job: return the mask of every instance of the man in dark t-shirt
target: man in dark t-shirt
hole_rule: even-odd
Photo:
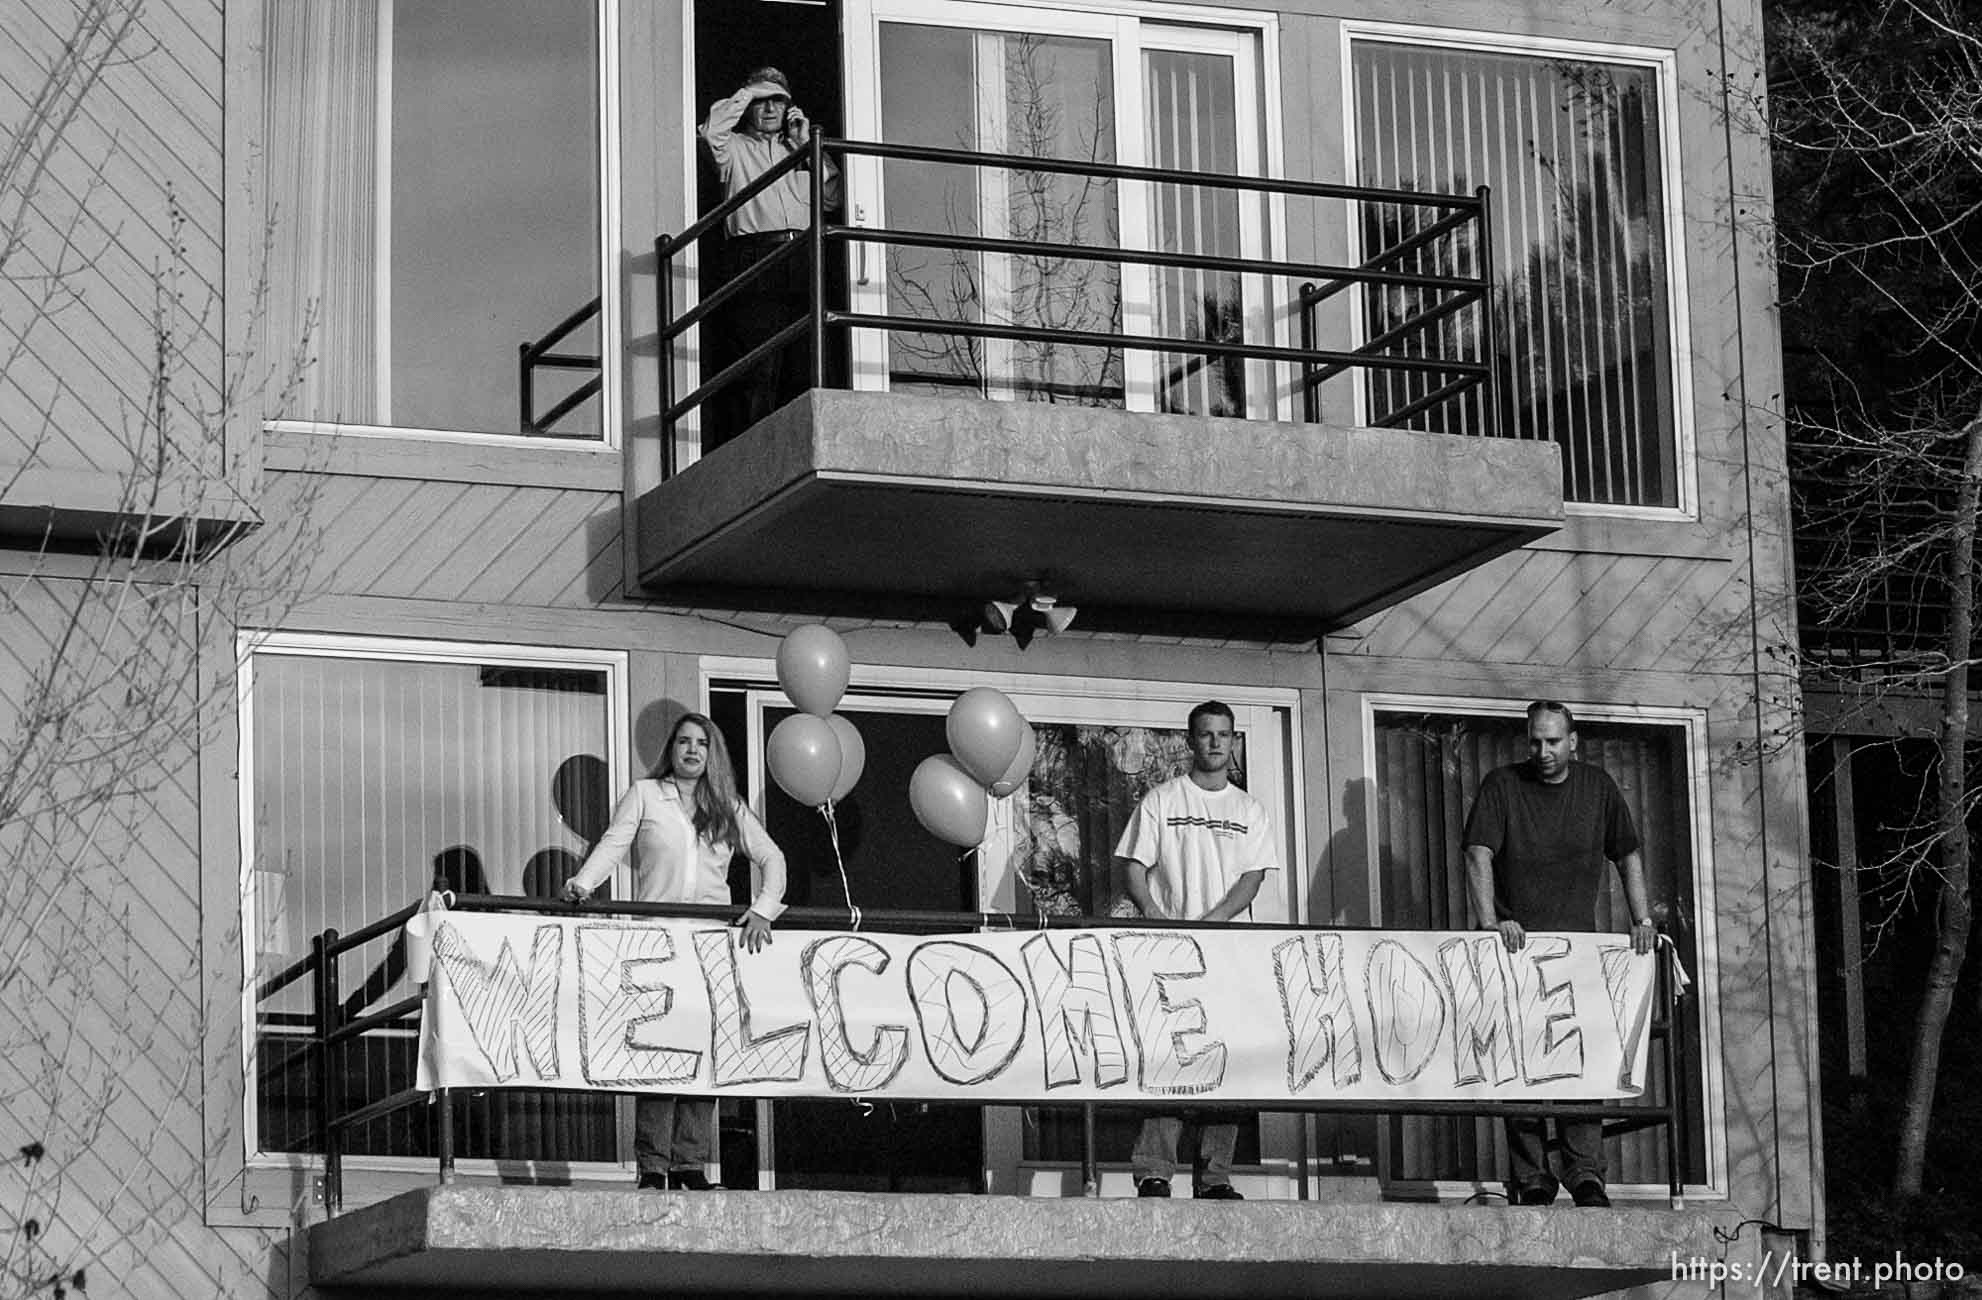
[[[1576,728],[1569,708],[1554,701],[1537,701],[1527,708],[1528,761],[1492,770],[1482,783],[1463,833],[1469,895],[1480,928],[1497,929],[1510,953],[1525,947],[1527,931],[1587,932],[1595,929],[1596,903],[1607,862],[1616,864],[1634,922],[1630,933],[1634,952],[1650,952],[1656,940],[1636,830],[1615,782],[1599,768],[1576,761]],[[1601,1121],[1557,1121],[1562,1171],[1559,1182],[1547,1163],[1545,1118],[1507,1119],[1510,1168],[1507,1196],[1515,1205],[1548,1205],[1565,1184],[1578,1206],[1607,1206]]]

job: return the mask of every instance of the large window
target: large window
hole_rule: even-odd
[[[266,334],[281,366],[302,348],[300,382],[281,401],[278,418],[343,425],[587,438],[602,436],[601,398],[581,393],[601,375],[602,115],[600,0],[338,0],[269,0],[265,12],[264,123],[269,254]],[[519,364],[519,346],[545,340],[575,316],[573,327],[547,349],[555,356],[593,358],[593,367]]]
[[[1396,928],[1466,929],[1471,927],[1462,845],[1465,818],[1486,772],[1527,758],[1525,713],[1519,708],[1485,713],[1380,706],[1373,711],[1372,752],[1376,806],[1372,830],[1382,926]],[[1693,743],[1689,722],[1606,721],[1594,715],[1578,718],[1579,758],[1605,770],[1616,782],[1638,828],[1653,911],[1663,932],[1675,940],[1684,969],[1701,977],[1696,875]],[[1387,1177],[1395,1182],[1499,1183],[1505,1163],[1501,1122],[1459,1117],[1393,1117],[1387,1121]],[[1649,1128],[1607,1143],[1612,1183],[1664,1185],[1664,1130]],[[1631,919],[1615,871],[1607,873],[1588,930],[1624,933]],[[1709,1182],[1701,1087],[1689,1087],[1692,1184]],[[1684,1002],[1683,1043],[1689,1078],[1702,1079],[1700,997]],[[1662,1063],[1655,1050],[1650,1101],[1663,1101]]]
[[[462,892],[553,897],[605,827],[623,746],[623,673],[618,656],[553,654],[506,648],[395,644],[345,638],[279,637],[254,643],[247,668],[243,720],[243,826],[249,865],[246,913],[251,982],[258,982],[309,954],[312,937],[331,927],[347,934],[444,886]],[[464,1157],[607,1162],[618,1158],[611,1097],[502,1090],[458,1100],[456,1148]],[[311,1005],[307,978],[255,1007],[257,1148],[265,1153],[315,1149],[314,1065],[303,1043]],[[337,1064],[346,1101],[355,1107],[412,1085],[416,1037],[411,1023],[378,1029],[350,1045]],[[343,1009],[354,1016],[409,996],[403,946],[390,937],[352,951],[339,969]],[[432,1150],[427,1107],[415,1107],[351,1131],[347,1151],[378,1155],[426,1155]]]
[[[1456,194],[1491,187],[1493,307],[1498,329],[1491,346],[1502,434],[1555,441],[1562,449],[1568,500],[1614,506],[1676,508],[1686,506],[1680,463],[1683,350],[1677,343],[1663,98],[1671,92],[1657,61],[1453,47],[1356,35],[1351,43],[1356,181],[1366,186]],[[1375,339],[1432,306],[1438,291],[1393,288],[1365,293],[1362,328]],[[1462,239],[1437,240],[1398,268],[1433,275],[1478,275],[1483,250],[1472,226]],[[1359,235],[1365,247],[1390,247],[1440,215],[1388,204],[1364,204]],[[1494,420],[1481,389],[1463,401],[1436,404],[1410,421],[1412,427],[1462,433],[1494,432]],[[1438,380],[1376,371],[1365,392],[1371,418],[1378,419],[1429,394]],[[1438,321],[1439,341],[1420,334],[1421,347],[1480,359],[1489,350],[1476,315],[1461,312]]]

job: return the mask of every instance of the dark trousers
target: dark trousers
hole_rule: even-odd
[[[1546,1147],[1547,1117],[1518,1117],[1505,1120],[1510,1170],[1508,1185],[1510,1195],[1528,1190],[1538,1190],[1551,1198],[1561,1185],[1573,1189],[1592,1180],[1602,1186],[1605,1176],[1601,1120],[1555,1121],[1559,1142],[1560,1180],[1550,1168]]]
[[[641,1094],[635,1098],[635,1152],[640,1173],[666,1173],[677,1170],[703,1170],[714,1156],[717,1128],[717,1103],[714,1099]]]
[[[732,281],[772,256],[795,245],[787,258],[749,278],[721,313],[731,350],[729,361],[737,360],[790,324],[809,316],[811,284],[809,249],[802,230],[728,237],[725,248],[726,277]],[[803,334],[775,349],[731,386],[720,405],[725,415],[704,432],[704,454],[750,427],[810,387],[810,340]]]

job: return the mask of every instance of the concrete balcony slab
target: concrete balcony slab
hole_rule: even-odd
[[[1152,414],[1071,406],[813,390],[641,497],[636,508],[641,585],[650,596],[803,612],[891,614],[948,621],[1043,577],[1051,594],[1079,607],[1079,627],[1306,639],[1353,622],[1561,526],[1560,455],[1552,444],[1390,430]]]
[[[1520,1208],[1392,1203],[1218,1202],[798,1191],[683,1193],[455,1184],[406,1193],[314,1226],[309,1243],[311,1281],[335,1295],[624,1294],[721,1296],[1142,1297],[1169,1295],[1234,1300],[1319,1296],[1566,1300],[1672,1278],[1674,1260],[1716,1259],[1731,1249],[1715,1240],[1740,1218],[1730,1210]]]
[[[170,553],[187,546],[198,553],[239,539],[262,523],[247,496],[217,477],[208,478],[175,469],[154,477],[90,468],[57,468],[0,463],[0,541],[52,550],[123,553],[135,545],[150,554]]]

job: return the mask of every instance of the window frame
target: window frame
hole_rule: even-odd
[[[257,655],[423,664],[495,665],[600,671],[605,678],[607,784],[614,797],[631,783],[632,757],[628,702],[628,651],[328,633],[242,630],[236,634],[237,810],[240,854],[236,888],[239,901],[241,1066],[240,1116],[245,1169],[308,1169],[322,1162],[320,1153],[268,1151],[261,1147],[256,1072],[259,960],[254,937],[260,933],[255,880],[254,662]],[[431,1157],[356,1155],[345,1158],[349,1168],[387,1172],[429,1171]],[[630,1170],[630,1130],[622,1123],[619,1163],[573,1162],[568,1167],[581,1177]],[[491,1158],[458,1161],[464,1173],[494,1175],[500,1162]],[[629,880],[616,877],[615,889],[624,895]]]
[[[1663,202],[1670,351],[1665,372],[1672,387],[1675,506],[1632,505],[1564,500],[1568,515],[1688,522],[1699,518],[1695,413],[1691,359],[1692,341],[1686,251],[1684,194],[1680,148],[1677,51],[1673,49],[1584,40],[1345,18],[1340,26],[1340,75],[1344,173],[1355,167],[1358,127],[1353,60],[1356,42],[1416,45],[1441,50],[1612,64],[1650,70],[1657,81],[1660,166],[1657,189]],[[1362,345],[1365,328],[1362,287],[1356,285],[1351,320],[1351,347]],[[1360,249],[1361,203],[1347,203],[1345,238],[1350,249]],[[1359,425],[1368,421],[1368,398],[1363,384],[1354,385],[1354,418]]]
[[[1699,1008],[1700,1051],[1689,1086],[1699,1089],[1707,1169],[1686,1185],[1686,1194],[1714,1199],[1728,1195],[1727,1125],[1724,1093],[1717,900],[1708,717],[1704,707],[1648,705],[1564,697],[1579,721],[1678,728],[1683,732],[1683,759],[1690,820],[1697,970],[1690,972]],[[1368,692],[1360,697],[1361,774],[1371,793],[1364,848],[1371,917],[1383,915],[1379,841],[1382,819],[1377,814],[1378,771],[1375,726],[1377,713],[1429,713],[1505,720],[1524,717],[1530,700],[1507,697]],[[1398,1185],[1433,1190],[1440,1200],[1463,1199],[1478,1191],[1477,1182],[1438,1180]],[[1662,1198],[1669,1190],[1662,1184],[1613,1184],[1612,1191],[1627,1197]]]
[[[621,261],[620,36],[620,7],[629,0],[593,0],[598,77],[597,100],[599,259],[596,269],[600,301],[599,329],[601,373],[599,438],[547,437],[505,432],[271,417],[260,422],[264,432],[402,439],[433,443],[562,450],[584,454],[618,454],[622,446],[623,296],[619,270]],[[390,316],[388,310],[371,343],[380,353],[379,384],[390,389]],[[390,136],[391,78],[381,78],[378,132]],[[389,229],[390,187],[381,187],[382,202],[373,215]],[[390,275],[389,243],[382,241],[378,276],[383,287]],[[385,24],[379,33],[382,56],[389,58],[392,30]],[[390,170],[390,155],[381,150],[379,167]],[[384,13],[391,14],[393,0],[384,0]],[[381,302],[390,303],[390,292],[381,293]]]

